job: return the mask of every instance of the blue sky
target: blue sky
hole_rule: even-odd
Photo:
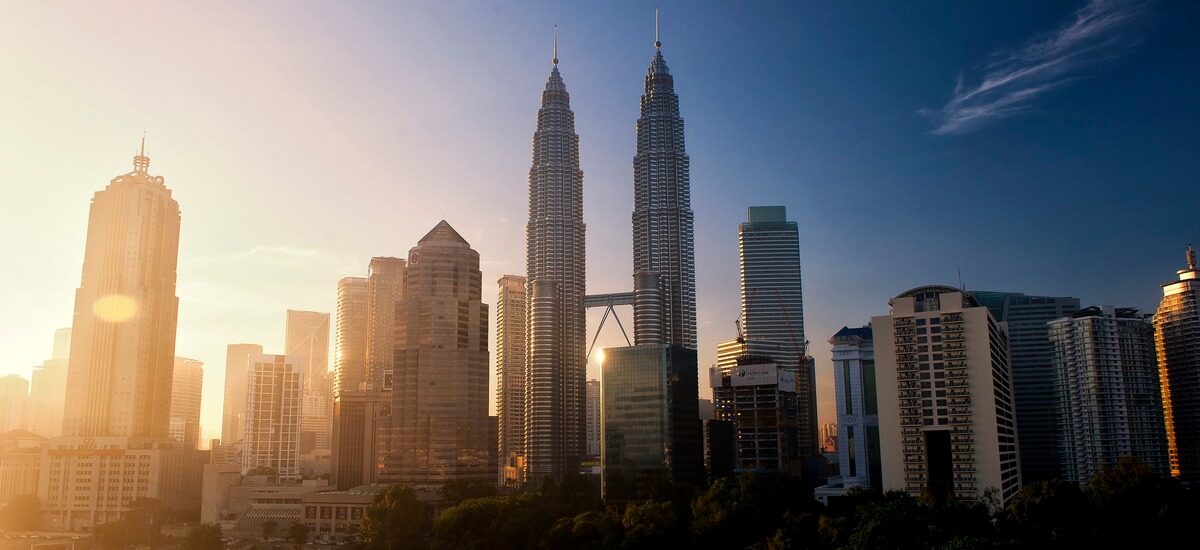
[[[737,226],[751,205],[784,205],[799,224],[808,336],[818,361],[822,421],[831,420],[828,338],[838,329],[887,312],[887,299],[917,285],[963,283],[967,288],[1080,297],[1084,303],[1153,308],[1191,241],[1200,244],[1198,122],[1200,4],[1189,2],[560,2],[323,2],[113,3],[100,6],[53,2],[5,4],[0,15],[0,120],[0,181],[12,199],[0,205],[3,257],[14,260],[0,275],[0,301],[10,313],[0,332],[14,338],[0,350],[0,373],[23,374],[48,356],[53,329],[69,325],[74,289],[78,286],[89,196],[126,170],[143,128],[147,130],[153,173],[164,175],[184,211],[179,274],[180,315],[177,354],[206,362],[205,436],[218,431],[225,344],[252,341],[279,352],[286,308],[333,311],[338,277],[364,274],[371,255],[402,255],[443,216],[482,254],[486,301],[494,303],[496,278],[522,270],[530,143],[541,90],[549,73],[552,27],[558,25],[560,67],[575,111],[584,177],[590,293],[631,288],[632,155],[641,84],[653,50],[655,5],[662,6],[662,50],[676,81],[686,128],[696,225],[701,367],[715,362],[715,343],[733,338],[738,311]],[[609,324],[599,345],[618,345],[620,334]]]

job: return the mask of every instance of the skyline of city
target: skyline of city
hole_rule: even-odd
[[[431,132],[427,143],[411,135],[433,128],[423,120],[402,131],[337,109],[367,96],[398,120],[426,116],[370,90],[373,76],[354,73],[350,94],[318,110],[327,120],[266,118],[271,132],[313,122],[320,131],[300,148],[270,143],[230,120],[196,120],[211,112],[233,119],[240,109],[146,101],[140,117],[138,101],[173,94],[170,75],[131,96],[115,121],[96,116],[81,124],[50,116],[42,127],[23,123],[30,114],[12,113],[18,123],[0,131],[0,149],[26,155],[0,164],[0,181],[30,181],[33,174],[56,185],[24,187],[2,212],[0,229],[27,237],[4,245],[6,257],[22,259],[25,266],[0,276],[1,298],[15,313],[0,326],[16,345],[0,354],[0,374],[29,375],[49,354],[53,330],[70,325],[71,291],[78,285],[88,196],[123,167],[141,126],[149,126],[148,153],[183,205],[179,274],[179,328],[176,354],[206,363],[202,444],[219,435],[226,345],[243,342],[260,344],[267,353],[282,353],[285,310],[335,312],[338,279],[363,274],[372,256],[399,255],[440,218],[454,224],[480,253],[485,283],[519,270],[528,137],[550,47],[550,14],[560,19],[559,55],[570,78],[588,195],[590,293],[626,291],[631,285],[629,226],[637,87],[652,40],[652,4],[588,11],[591,17],[621,16],[611,36],[588,29],[578,6],[533,16],[517,6],[483,14],[432,6],[413,7],[437,22],[458,14],[460,27],[441,26],[446,54],[459,62],[480,54],[514,69],[509,76],[485,69],[472,80],[459,80],[455,62],[426,66],[429,81],[457,82],[460,88],[499,78],[488,99],[465,106],[439,98],[430,110],[455,127],[496,133],[454,144],[455,135]],[[1180,36],[1148,37],[1124,55],[1144,57],[1138,66],[1117,60],[1087,74],[1088,95],[1065,83],[1036,107],[967,129],[943,125],[909,124],[898,138],[922,142],[924,168],[880,177],[889,165],[839,172],[793,141],[780,145],[777,131],[732,118],[760,119],[725,100],[729,90],[713,83],[731,60],[712,54],[731,34],[724,28],[709,45],[701,42],[713,18],[712,6],[684,7],[664,5],[663,46],[676,76],[690,152],[696,221],[700,368],[715,363],[716,343],[732,339],[738,311],[736,228],[749,206],[786,205],[798,223],[805,281],[807,340],[823,343],[842,326],[858,327],[885,310],[888,298],[921,284],[957,284],[960,268],[964,287],[1082,298],[1081,302],[1153,309],[1199,228],[1185,216],[1197,203],[1195,186],[1186,186],[1196,158],[1179,156],[1160,176],[1168,184],[1154,187],[1128,177],[1170,159],[1148,153],[1124,133],[1135,127],[1182,151],[1195,142],[1165,131],[1195,120],[1184,112],[1175,126],[1163,121],[1145,94],[1136,108],[1094,121],[1096,105],[1123,99],[1117,79],[1144,72],[1145,53]],[[1016,52],[1045,33],[1067,39],[1075,13],[1094,4],[1005,8],[1017,20],[1032,10],[1037,16],[973,43],[980,54],[962,61],[960,72],[989,60],[987,52]],[[941,245],[920,250],[899,231],[888,233],[888,212],[929,207],[927,223],[913,222],[909,230]],[[495,52],[461,40],[473,30],[500,33],[512,22],[546,43],[502,41]],[[821,421],[833,420],[829,349],[815,343]],[[29,6],[25,18],[2,18],[43,29],[55,7]],[[463,167],[446,158],[456,146],[484,152],[478,167]],[[834,143],[845,146],[857,136],[796,124],[805,143],[831,131]],[[760,11],[728,6],[734,21],[779,25]],[[782,90],[738,89],[754,103],[780,102]],[[127,62],[126,51],[95,50],[101,68]],[[145,21],[189,7],[145,7],[132,15]],[[309,52],[326,69],[361,43],[331,53]],[[362,24],[347,7],[324,6],[340,24]],[[386,147],[413,146],[401,159],[364,144],[378,138]],[[273,68],[288,68],[291,56],[259,42],[251,44],[275,55]],[[1091,212],[1096,220],[1126,215],[1134,219],[1115,228],[1090,225]],[[1015,169],[996,165],[1029,155],[1054,156]],[[430,155],[437,171],[423,174],[405,163]],[[1142,17],[1177,33],[1183,25],[1159,14]],[[55,82],[61,69],[33,71],[35,84]],[[778,66],[777,51],[754,48],[763,58],[748,63]],[[42,103],[24,103],[28,82],[13,90],[33,114],[45,113]],[[290,32],[311,27],[295,15],[281,14]],[[394,48],[372,54],[405,59],[416,49]],[[761,163],[767,154],[794,154],[793,162]],[[586,49],[612,46],[611,57],[603,63]],[[621,336],[608,328],[599,346],[614,346]],[[468,189],[479,204],[451,207]],[[398,201],[418,187],[428,202]],[[185,20],[166,17],[154,38]],[[362,208],[349,218],[334,217],[330,209]],[[312,106],[316,97],[292,96],[292,106]],[[146,63],[165,65],[163,54],[146,51]],[[1196,81],[1179,74],[1183,91],[1194,91]],[[588,312],[589,340],[601,312]],[[783,38],[753,35],[757,47]],[[327,166],[295,157],[325,155]],[[467,120],[481,109],[497,110],[478,121]],[[1058,182],[1084,163],[1097,165]],[[1060,202],[1082,191],[1076,207]],[[112,94],[123,79],[99,86]],[[565,19],[585,28],[567,34]],[[44,53],[53,60],[67,53],[53,48]],[[28,66],[0,52],[5,64]],[[484,292],[484,303],[494,308],[494,294]],[[187,43],[166,40],[167,52]],[[1012,177],[1008,190],[990,187]],[[599,378],[594,358],[587,378]],[[805,118],[787,108],[791,123]],[[880,152],[872,142],[859,153]],[[85,24],[68,18],[61,28]],[[1028,143],[999,145],[1024,136]],[[1027,202],[1003,200],[1027,194]],[[632,313],[620,312],[629,327]]]

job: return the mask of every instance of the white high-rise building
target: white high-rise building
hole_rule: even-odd
[[[254,355],[249,358],[249,368],[245,397],[245,418],[243,431],[242,474],[246,475],[257,468],[266,468],[274,471],[281,480],[300,480],[300,445],[301,415],[303,392],[302,358],[282,355]]]
[[[56,330],[51,358],[35,368],[32,374],[30,388],[30,424],[29,431],[47,438],[62,436],[63,410],[65,406],[67,377],[71,335],[70,327]]]
[[[1116,308],[1106,305],[1088,307],[1049,323],[1049,338],[1052,344],[1052,363],[1056,375],[1055,382],[1058,449],[1062,479],[1086,485],[1092,476],[1105,467],[1114,467],[1122,457],[1134,457],[1162,476],[1170,475],[1152,325],[1148,315],[1141,315],[1136,308]]]
[[[825,423],[820,426],[823,439],[835,440],[840,474],[827,480],[827,485],[815,489],[814,496],[827,505],[829,496],[841,496],[854,487],[870,487],[878,489],[882,487],[879,404],[877,399],[873,333],[870,325],[856,328],[844,327],[828,340],[832,346],[836,423]]]
[[[941,286],[923,286],[904,292],[890,301],[891,315],[872,317],[878,405],[883,490],[900,489],[916,496],[927,490],[936,499],[956,498],[979,499],[987,488],[996,488],[1004,505],[1021,489],[1008,340],[1005,325],[996,322],[986,307],[979,306],[970,294],[958,289]]]

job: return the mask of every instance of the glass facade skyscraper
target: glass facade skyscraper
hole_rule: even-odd
[[[1047,481],[1061,475],[1058,451],[1058,417],[1055,393],[1055,372],[1052,362],[1052,350],[1047,323],[1072,313],[1080,309],[1080,299],[1071,297],[1032,296],[1014,292],[972,291],[972,295],[980,305],[987,307],[996,321],[1008,324],[1016,419],[1019,435],[1018,442],[1022,482]]]
[[[1200,479],[1200,272],[1197,268],[1195,253],[1190,244],[1187,253],[1187,269],[1177,271],[1179,281],[1163,285],[1163,298],[1154,318],[1155,336],[1172,475],[1188,481]]]
[[[667,344],[648,344],[626,347],[605,349],[601,366],[601,478],[602,496],[606,503],[618,503],[647,498],[649,490],[658,480],[701,487],[704,481],[703,444],[697,397],[697,356],[695,350]]]

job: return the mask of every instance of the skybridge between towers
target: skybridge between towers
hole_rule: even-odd
[[[615,306],[634,306],[634,292],[627,292],[603,294],[585,295],[584,303],[586,308],[596,308],[601,307],[606,308],[603,316],[596,331],[586,357],[589,361],[593,349],[607,319],[610,313],[617,323],[628,345],[633,345],[616,313]]]

